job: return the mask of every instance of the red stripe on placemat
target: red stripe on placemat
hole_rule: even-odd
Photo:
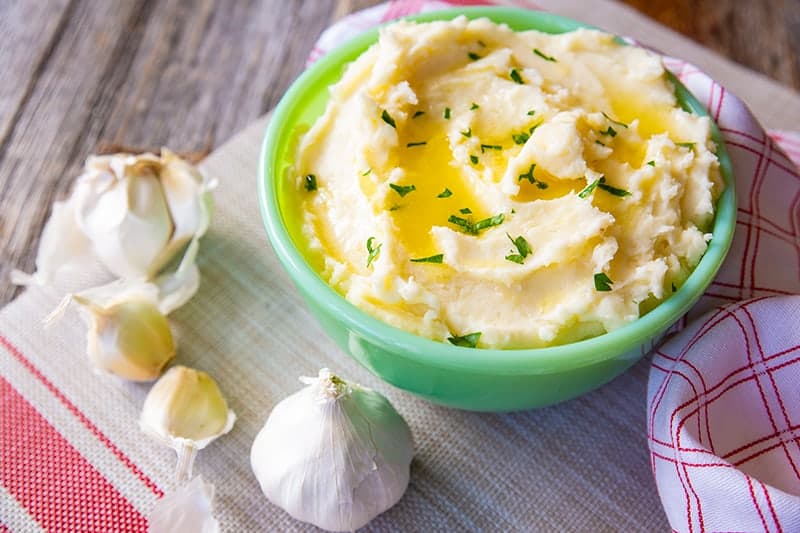
[[[0,344],[41,382],[78,420],[124,464],[134,475],[158,497],[163,497],[164,492],[129,458],[81,411],[35,366],[28,360],[20,350],[0,333]]]
[[[48,531],[147,531],[147,519],[91,464],[23,397],[4,378],[0,377],[0,442],[0,483],[38,523]]]

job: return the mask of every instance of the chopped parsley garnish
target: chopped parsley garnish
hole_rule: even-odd
[[[529,133],[532,134],[537,128],[543,124],[543,122],[538,124],[537,124],[529,128]]]
[[[412,117],[412,119],[415,119],[425,114],[425,112],[423,111],[420,110],[416,111]]]
[[[370,168],[368,168],[360,175],[365,176],[366,176],[370,174],[372,171],[372,169]]]
[[[477,103],[473,102],[472,103],[470,109],[471,110],[479,109],[480,107]]]
[[[527,113],[528,116],[534,116],[535,112],[535,110],[529,110]]]
[[[394,120],[389,114],[386,110],[383,110],[381,117],[384,122],[385,122],[392,127],[396,129],[396,124]]]
[[[600,178],[587,185],[583,190],[578,193],[579,198],[585,198],[590,195],[599,184],[601,178]]]
[[[474,155],[470,155],[469,157],[472,164],[478,164],[479,160],[479,158],[478,157]]]
[[[611,126],[608,126],[607,130],[599,132],[600,134],[605,135],[611,135],[609,136],[614,137],[617,135],[617,131],[612,128]]]
[[[517,251],[517,253],[512,253],[504,257],[506,260],[520,264],[523,264],[525,258],[532,253],[531,247],[525,238],[521,235],[516,238],[512,238],[510,234],[507,233],[507,237],[511,240]]]
[[[517,69],[511,69],[509,75],[510,79],[513,81],[518,84],[524,84],[525,82]]]
[[[389,211],[395,211],[400,209],[405,206],[398,204],[393,204],[389,209]]]
[[[695,143],[693,142],[680,142],[675,144],[678,146],[685,147],[691,149],[695,146]]]
[[[531,164],[529,169],[527,173],[521,174],[518,177],[518,181],[523,181],[521,180],[526,179],[532,184],[536,182],[536,180],[533,175],[534,170],[536,166],[535,162]]]
[[[401,196],[399,197],[403,197],[411,192],[416,190],[416,187],[414,185],[404,186],[391,183],[388,185]]]
[[[366,248],[368,252],[367,264],[367,268],[369,268],[372,262],[379,256],[382,243],[378,243],[376,247],[375,243],[377,239],[373,236],[368,238],[366,242]]]
[[[502,150],[502,146],[500,145],[496,145],[482,144],[480,145],[481,151],[481,153],[485,153],[485,150]]]
[[[448,337],[447,340],[452,344],[458,346],[472,348],[476,348],[482,332],[474,332],[461,336],[456,336]]]
[[[451,196],[452,196],[453,193],[447,188],[445,188],[441,193],[437,195],[437,198],[447,198]]]
[[[421,258],[414,258],[410,259],[411,262],[422,263],[435,263],[439,264],[443,263],[443,254],[438,254],[427,257]]]
[[[447,106],[444,110],[443,115],[444,119],[449,120],[451,117],[451,109],[448,107]]]
[[[516,144],[521,145],[525,144],[530,137],[529,133],[522,132],[517,134],[512,134],[512,138],[515,143]]]
[[[671,283],[671,288],[673,293],[677,291],[677,288],[675,284],[673,283]]]
[[[604,112],[602,112],[603,116],[608,120],[615,124],[616,124],[625,128],[628,128],[628,125],[624,123],[611,118],[611,117]]]
[[[420,142],[411,142],[406,145],[409,148],[413,147],[422,146],[426,145],[427,143],[426,141],[422,141]]]
[[[304,179],[304,186],[307,192],[312,192],[318,189],[316,177],[314,174],[307,174]]]
[[[472,214],[472,212],[470,208],[463,208],[458,211],[463,214]]]
[[[500,213],[500,214],[475,222],[452,214],[448,219],[449,222],[462,228],[465,233],[473,235],[477,235],[480,231],[490,227],[500,225],[504,219],[504,214]]]
[[[469,138],[472,136],[471,128],[466,129],[468,130],[462,131],[460,132],[464,137]]]
[[[538,49],[534,48],[533,53],[545,60],[551,62],[557,62],[557,61],[554,57],[546,55]]]
[[[651,160],[652,161],[648,161],[646,164],[650,166],[655,167],[655,161]]]
[[[469,52],[468,55],[469,59],[473,61],[481,59],[481,56],[476,53],[472,52]]]
[[[605,273],[602,272],[594,274],[594,284],[597,291],[603,292],[607,292],[612,290],[613,282]]]
[[[606,183],[605,177],[601,177],[598,182],[597,187],[608,192],[613,195],[620,197],[632,195],[629,191],[611,186]]]

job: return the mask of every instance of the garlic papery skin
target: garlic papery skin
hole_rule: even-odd
[[[207,373],[182,366],[176,366],[169,369],[152,387],[145,400],[140,419],[140,428],[148,435],[160,442],[175,449],[178,454],[178,465],[176,478],[180,482],[190,478],[194,454],[215,439],[231,430],[236,419],[235,415],[228,405],[217,384]]]
[[[169,286],[174,306],[180,305],[190,298],[197,289],[199,275],[194,264],[198,241],[208,228],[212,203],[211,192],[216,183],[206,179],[196,168],[164,148],[160,157],[149,153],[139,155],[123,154],[89,157],[68,201],[55,203],[53,212],[45,227],[36,260],[37,270],[32,276],[15,270],[12,274],[12,282],[20,284],[52,284],[63,275],[79,272],[91,261],[99,262],[121,280],[142,279]],[[181,266],[175,271],[169,271],[177,262]]]
[[[277,404],[254,441],[251,451],[251,466],[266,497],[297,519],[330,531],[351,531],[361,527],[399,501],[408,486],[413,449],[412,435],[407,424],[386,398],[374,390],[346,382],[326,369],[321,369],[317,378],[300,378],[307,386]]]
[[[197,476],[188,483],[178,487],[175,491],[167,494],[157,501],[153,510],[148,518],[148,533],[216,533],[220,530],[219,523],[213,516],[212,506],[214,493],[214,486],[204,481],[201,476]]]

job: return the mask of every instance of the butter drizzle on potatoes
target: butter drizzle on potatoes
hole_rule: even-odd
[[[618,44],[612,35],[587,29],[554,36],[534,31],[516,32],[487,20],[458,19],[420,24],[400,22],[382,29],[379,41],[348,67],[341,81],[332,87],[327,110],[300,141],[292,174],[307,252],[326,280],[354,304],[388,323],[423,336],[463,345],[498,348],[538,347],[575,341],[618,328],[647,312],[679,287],[706,251],[716,198],[723,189],[708,120],[680,109],[659,57],[639,48]]]

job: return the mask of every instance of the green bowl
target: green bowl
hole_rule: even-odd
[[[328,99],[328,86],[339,80],[346,66],[377,40],[378,31],[374,28],[335,49],[304,72],[289,89],[273,113],[263,143],[259,165],[258,191],[261,210],[269,239],[279,259],[323,328],[342,349],[383,380],[438,404],[477,411],[509,411],[545,406],[581,395],[607,382],[624,371],[648,352],[662,337],[666,330],[690,309],[711,282],[729,249],[735,226],[736,206],[730,161],[717,126],[713,125],[713,137],[727,187],[718,201],[712,241],[698,266],[678,291],[644,316],[621,328],[597,337],[561,346],[531,349],[502,350],[465,348],[423,338],[391,326],[356,308],[326,283],[305,259],[284,220],[287,206],[283,205],[282,197],[290,183],[285,179],[298,129],[310,126],[323,112]],[[546,13],[499,7],[476,7],[440,11],[409,17],[413,21],[447,20],[463,14],[471,19],[485,17],[516,30],[533,29],[550,33],[561,33],[587,26],[578,22]],[[707,117],[707,110],[673,77],[679,102],[685,109]]]

